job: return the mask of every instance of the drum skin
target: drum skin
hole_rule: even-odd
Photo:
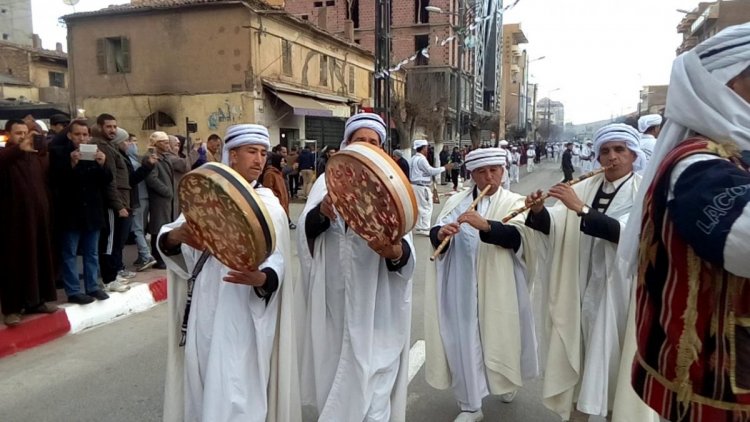
[[[365,142],[358,142],[349,145],[331,157],[326,165],[326,182],[329,195],[336,209],[348,226],[364,239],[368,241],[379,238],[388,240],[391,244],[395,244],[414,227],[418,213],[416,198],[410,183],[395,162],[380,148]]]
[[[179,186],[179,195],[181,210],[185,217],[190,231],[208,250],[212,255],[229,268],[239,271],[254,271],[275,249],[275,233],[272,220],[263,202],[248,182],[240,175],[229,167],[219,163],[207,163],[186,174],[182,179]]]

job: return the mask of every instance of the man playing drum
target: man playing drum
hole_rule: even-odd
[[[251,184],[270,214],[275,231],[276,247],[268,258],[252,271],[232,270],[212,256],[204,261],[205,246],[190,233],[183,214],[174,222],[163,226],[158,239],[159,249],[168,267],[170,323],[164,414],[164,421],[299,421],[300,417],[296,380],[284,385],[285,376],[280,380],[276,371],[294,368],[296,357],[290,347],[277,349],[277,321],[290,321],[291,277],[288,267],[290,254],[287,217],[278,200],[269,189],[258,187],[257,180],[265,164],[266,154],[270,147],[268,131],[262,125],[240,124],[228,127],[222,155],[223,164],[228,165]],[[178,346],[179,328],[182,322],[186,298],[186,280],[196,273],[184,347]]]
[[[489,394],[503,394],[502,401],[511,402],[524,380],[538,376],[538,364],[532,312],[525,268],[533,269],[534,243],[537,235],[533,229],[524,226],[524,213],[503,224],[500,220],[515,209],[524,207],[524,197],[501,188],[507,155],[500,147],[473,150],[467,155],[465,163],[476,185],[472,188],[453,195],[447,202],[430,233],[430,238],[434,248],[450,236],[450,243],[427,273],[425,308],[426,370],[427,381],[436,388],[451,388],[461,410],[455,421],[482,421],[482,399]],[[487,186],[491,187],[477,204],[476,210],[470,209],[471,203]]]
[[[346,224],[334,206],[326,184],[326,177],[335,177],[328,171],[315,182],[298,225],[298,251],[301,263],[302,286],[299,293],[305,295],[307,308],[300,360],[303,403],[315,406],[319,413],[319,420],[337,422],[386,421],[405,421],[411,312],[411,288],[416,259],[409,233],[394,244],[376,240],[367,242]],[[386,137],[386,125],[377,114],[361,113],[353,116],[347,121],[341,149],[343,154],[349,144],[364,142],[381,147]]]

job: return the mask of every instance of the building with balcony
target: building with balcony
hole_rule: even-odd
[[[750,3],[746,0],[723,0],[725,1],[706,2],[702,2],[694,9],[685,15],[677,26],[677,32],[682,35],[683,39],[681,44],[676,51],[678,55],[691,49],[701,42],[729,26],[745,23],[750,21]]]
[[[29,46],[0,40],[0,99],[13,100],[24,102],[42,102],[66,105],[69,101],[68,92],[68,61],[67,54],[62,51],[62,45],[58,42],[56,50],[46,50],[41,47],[41,41],[38,36],[32,35],[33,44]]]
[[[444,132],[444,140],[455,133],[456,103],[463,114],[461,133],[467,134],[470,113],[488,114],[499,110],[499,104],[495,102],[499,70],[499,55],[496,51],[501,15],[491,8],[496,6],[496,2],[482,3],[466,0],[391,0],[391,63],[395,65],[405,59],[415,58],[407,63],[406,97],[431,107],[440,104],[448,104],[448,114]],[[322,29],[351,40],[371,52],[375,52],[376,36],[376,0],[281,0],[285,10],[303,19],[314,23]],[[480,24],[481,28],[471,32],[465,29],[474,22],[474,16],[492,16]],[[429,5],[441,9],[443,13],[428,12]],[[418,53],[429,46],[429,58]],[[464,48],[461,55],[458,49],[462,39]],[[457,36],[449,42],[441,42],[452,36]]]
[[[185,134],[187,120],[197,123],[197,136],[206,139],[210,133],[223,133],[230,124],[254,122],[268,127],[273,144],[298,145],[304,140],[312,140],[319,145],[339,145],[346,118],[370,102],[374,56],[358,45],[322,30],[309,22],[259,0],[140,0],[91,12],[73,14],[64,17],[68,30],[72,103],[77,108],[85,109],[90,118],[104,112],[117,116],[119,125],[143,139],[154,130]]]
[[[638,115],[655,114],[663,114],[666,105],[666,101],[668,85],[650,85],[648,86],[644,86],[639,95]]]
[[[3,0],[0,4],[0,40],[20,45],[31,47],[33,44],[33,36],[32,15],[31,0]]]
[[[533,100],[528,89],[528,55],[522,44],[529,43],[519,23],[503,25],[503,40],[502,81],[501,96],[503,104],[501,123],[505,130],[506,134],[501,133],[501,137],[515,137],[522,132],[526,131],[529,124],[528,103]]]

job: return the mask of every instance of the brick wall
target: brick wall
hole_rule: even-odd
[[[30,59],[29,54],[27,51],[6,45],[0,45],[0,57],[2,57],[2,61],[0,61],[0,73],[8,74],[18,79],[26,81],[30,81]]]

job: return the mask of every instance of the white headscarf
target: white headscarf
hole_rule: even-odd
[[[645,133],[650,127],[661,125],[662,121],[661,115],[657,114],[651,114],[649,115],[644,115],[638,119],[638,131],[641,133]]]
[[[381,145],[386,141],[387,137],[386,125],[382,118],[378,115],[373,113],[359,113],[350,117],[347,121],[345,125],[344,139],[340,145],[340,149],[344,149],[349,143],[351,137],[358,129],[365,128],[373,130],[379,135]]]
[[[644,153],[640,148],[640,134],[631,126],[620,123],[615,123],[604,126],[595,133],[594,138],[593,149],[596,155],[595,159],[598,164],[601,147],[606,143],[616,141],[625,142],[628,149],[636,153],[637,157],[633,164],[633,171],[637,171],[641,170],[646,162]]]
[[[222,164],[229,165],[229,151],[244,145],[259,145],[264,146],[268,151],[270,148],[270,136],[267,128],[261,125],[253,124],[239,124],[233,125],[228,128],[225,136],[222,157]]]
[[[750,66],[750,23],[727,28],[675,59],[668,90],[665,115],[667,121],[661,132],[654,152],[646,170],[632,210],[628,224],[620,243],[620,251],[626,277],[631,275],[636,271],[644,196],[654,179],[659,166],[666,156],[682,142],[697,133],[716,141],[733,141],[743,150],[750,150],[750,104],[729,88],[726,83]]]
[[[507,152],[500,148],[479,148],[481,149],[476,149],[468,153],[465,160],[466,170],[473,171],[481,167],[494,165],[505,166],[507,158],[506,156]]]
[[[413,143],[413,148],[415,151],[422,147],[429,145],[427,140],[419,139],[420,140],[415,140]]]

